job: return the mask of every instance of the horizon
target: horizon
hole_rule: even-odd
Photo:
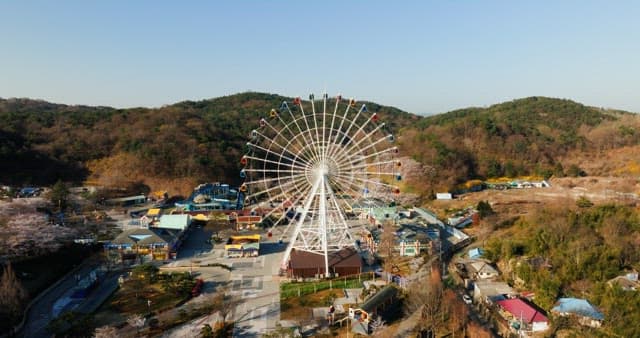
[[[246,92],[272,93],[292,97],[327,91],[331,96],[337,93],[398,108],[418,115],[432,115],[468,107],[482,107],[526,97],[539,96],[567,99],[594,107],[640,112],[640,105],[633,90],[640,71],[634,56],[639,54],[640,46],[632,41],[633,32],[640,32],[640,4],[630,1],[617,2],[615,6],[599,1],[538,2],[527,4],[498,1],[428,3],[412,2],[391,6],[379,1],[367,2],[307,4],[286,1],[274,3],[247,2],[237,3],[194,2],[185,4],[138,2],[87,3],[76,1],[54,2],[0,3],[0,27],[6,52],[0,55],[0,97],[37,99],[60,104],[132,108],[136,107],[155,108],[183,101],[199,101]]]
[[[0,100],[30,100],[51,103],[49,104],[64,105],[74,107],[100,107],[125,110],[130,109],[157,109],[185,102],[195,102],[215,100],[225,97],[253,93],[253,94],[276,95],[288,98],[294,98],[297,96],[291,96],[274,93],[254,91],[245,91],[236,93],[214,97],[206,98],[195,100],[183,100],[158,106],[140,106],[118,107],[103,105],[95,105],[77,104],[54,102],[43,99],[24,97],[0,97]],[[383,106],[395,108],[414,115],[425,117],[449,113],[450,112],[463,109],[478,108],[482,109],[501,104],[535,97],[540,98],[544,98],[560,100],[568,100],[589,107],[596,109],[615,110],[623,111],[629,113],[636,114],[640,114],[640,112],[631,111],[620,109],[613,107],[600,107],[588,105],[578,101],[567,98],[541,96],[537,96],[527,96],[499,102],[497,102],[482,106],[472,106],[458,107],[447,111],[425,114],[402,110],[401,108],[392,105],[370,100],[363,100]],[[313,95],[318,93],[309,93]]]

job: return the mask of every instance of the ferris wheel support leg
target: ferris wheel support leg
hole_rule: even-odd
[[[322,183],[320,188],[319,205],[319,216],[321,237],[323,254],[324,254],[325,270],[325,278],[329,278],[328,252],[327,245],[327,223],[326,192],[326,180],[327,180],[325,175],[321,175],[322,177]]]
[[[290,240],[285,251],[281,265],[281,270],[286,270],[289,262],[291,252],[300,233],[300,231],[305,220],[312,203],[320,185],[323,180],[322,176],[317,178],[308,196],[304,206],[303,212],[296,224],[296,228],[294,229],[294,233]]]

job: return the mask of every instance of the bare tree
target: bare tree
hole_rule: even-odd
[[[383,331],[387,328],[386,324],[382,319],[380,316],[377,316],[370,324],[373,336],[381,336],[383,335]]]
[[[127,318],[127,323],[131,326],[135,328],[136,328],[137,335],[139,335],[140,330],[145,324],[146,319],[141,315],[139,314],[135,314],[130,316]]]
[[[406,303],[405,311],[410,315],[416,312],[420,312],[420,329],[429,330],[435,333],[437,329],[442,326],[447,308],[446,302],[443,301],[444,289],[441,281],[437,261],[431,271],[430,277],[426,282],[416,282],[412,285],[410,285]]]
[[[95,329],[94,336],[92,337],[97,338],[112,338],[117,336],[118,332],[118,331],[115,327],[107,325],[108,326],[103,326]]]
[[[0,307],[1,311],[5,312],[8,316],[13,317],[17,316],[22,313],[23,305],[27,297],[27,292],[17,278],[10,262],[3,269],[2,277],[0,280]]]
[[[222,287],[212,296],[211,301],[214,307],[214,311],[218,312],[220,317],[223,322],[231,321],[230,317],[232,313],[236,307],[239,303],[239,299],[231,294],[229,287]]]

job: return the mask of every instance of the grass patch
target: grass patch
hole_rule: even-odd
[[[280,316],[282,320],[299,320],[310,319],[312,316],[312,308],[329,306],[335,298],[342,296],[342,289],[327,290],[329,289],[305,295],[301,297],[292,297],[285,299],[281,299],[280,305],[281,309],[281,314]]]
[[[330,280],[323,280],[307,282],[299,282],[281,283],[280,288],[281,300],[315,293],[319,291],[330,289],[363,288],[362,282],[373,279],[371,272],[357,276],[343,277]]]

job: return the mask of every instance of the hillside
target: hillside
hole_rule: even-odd
[[[424,118],[416,125],[401,130],[399,142],[403,151],[430,168],[429,179],[416,183],[421,191],[449,189],[471,178],[514,177],[523,175],[556,176],[593,174],[606,175],[632,173],[639,164],[638,157],[617,156],[611,160],[612,149],[623,154],[634,151],[620,149],[634,149],[640,145],[640,116],[626,112],[593,108],[568,100],[539,97],[531,97],[493,105],[486,108],[467,108]],[[609,155],[608,165],[600,160]],[[594,172],[585,172],[585,167]],[[612,160],[617,164],[611,165]]]
[[[122,186],[134,182],[142,182],[156,189],[166,189],[176,193],[186,193],[197,183],[207,181],[238,182],[239,160],[250,131],[257,126],[260,118],[266,116],[270,109],[279,107],[281,101],[293,99],[272,94],[256,93],[244,93],[202,101],[186,101],[155,109],[140,108],[118,109],[103,107],[70,106],[25,99],[0,100],[0,119],[4,122],[0,127],[0,182],[7,184],[51,184],[58,179],[78,181],[88,180],[101,185]],[[370,112],[377,112],[393,131],[417,121],[419,117],[396,109],[365,101]]]

